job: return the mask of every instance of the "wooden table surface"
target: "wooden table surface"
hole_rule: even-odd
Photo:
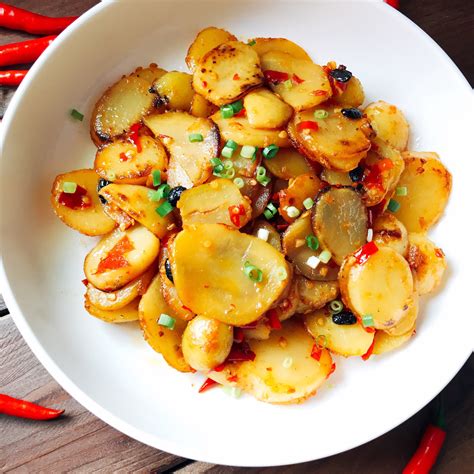
[[[356,449],[315,462],[278,468],[248,469],[217,466],[185,459],[146,446],[118,432],[88,412],[65,392],[49,375],[31,352],[20,336],[0,296],[0,392],[51,406],[66,408],[67,416],[54,422],[36,422],[0,416],[0,472],[128,472],[235,473],[247,471],[275,473],[304,473],[315,472],[335,474],[362,473],[399,473],[416,447],[421,434],[433,412],[430,404],[400,426],[381,437]],[[474,56],[471,51],[474,40],[474,9],[471,2],[464,0],[401,0],[401,11],[416,22],[442,46],[461,69],[471,84],[474,85]],[[473,388],[474,360],[472,356],[443,392],[447,413],[447,439],[434,473],[471,474],[474,470],[474,392]],[[90,0],[10,0],[10,4],[55,16],[81,14],[97,2]],[[29,35],[0,29],[0,44],[26,39]],[[14,90],[0,87],[0,118]]]

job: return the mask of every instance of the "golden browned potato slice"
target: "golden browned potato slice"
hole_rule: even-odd
[[[172,367],[181,372],[190,372],[191,368],[184,359],[181,346],[182,344],[182,336],[187,324],[186,322],[179,319],[165,302],[161,293],[161,279],[159,274],[153,280],[147,291],[141,299],[138,310],[139,316],[139,321],[145,339],[154,350],[162,355],[165,361]],[[158,320],[161,314],[166,314],[175,319],[175,324],[173,330],[158,324]]]
[[[360,160],[366,156],[371,144],[369,138],[373,133],[368,122],[365,118],[357,119],[350,119],[346,117],[336,108],[327,107],[320,110],[326,110],[329,114],[327,118],[317,122],[318,130],[310,130],[305,127],[305,122],[315,122],[314,109],[307,110],[295,114],[288,126],[288,132],[295,147],[306,157],[321,164],[325,167],[337,171],[347,172],[357,167]]]
[[[399,253],[389,247],[381,247],[363,263],[359,264],[357,259],[352,255],[347,256],[340,269],[339,279],[342,298],[344,302],[354,313],[360,317],[372,315],[376,329],[387,329],[394,326],[407,314],[414,298],[414,282],[408,263]]]
[[[143,186],[124,184],[109,184],[100,190],[99,194],[105,198],[108,202],[113,203],[161,239],[175,228],[173,213],[170,213],[162,218],[155,210],[166,200],[152,201],[150,195],[150,190]]]
[[[209,27],[200,31],[191,45],[188,50],[186,58],[186,63],[191,71],[194,72],[200,59],[207,53],[216,47],[227,42],[236,40],[237,38],[233,35],[225,30],[214,27]]]
[[[293,148],[281,148],[274,158],[264,160],[265,167],[276,177],[285,180],[293,179],[302,174],[314,173],[314,171],[303,156]]]
[[[408,248],[408,234],[404,225],[391,213],[383,213],[374,220],[373,227],[373,240],[377,245],[379,247],[386,246],[390,247],[402,255],[406,257]]]
[[[251,202],[247,197],[242,196],[238,188],[234,183],[227,179],[217,179],[209,183],[203,184],[183,192],[178,202],[178,206],[184,226],[199,224],[224,224],[233,228],[240,228],[247,224],[251,218],[252,213]]]
[[[253,46],[257,53],[260,57],[269,52],[277,51],[278,52],[282,52],[290,55],[297,59],[307,60],[311,60],[310,56],[309,56],[305,50],[295,43],[287,39],[283,38],[254,38],[255,43]]]
[[[441,283],[445,271],[447,267],[446,259],[443,251],[439,248],[424,234],[410,233],[408,236],[408,245],[407,260],[416,276],[416,287],[420,295],[428,294],[436,289]]]
[[[123,77],[109,88],[97,102],[92,113],[91,122],[91,137],[95,144],[99,145],[125,133],[133,125],[141,121],[143,117],[154,109],[157,96],[153,93],[149,91],[150,85],[148,81],[135,75]]]
[[[333,95],[332,99],[335,103],[344,107],[358,107],[362,105],[365,99],[364,91],[361,83],[359,79],[353,76],[347,83],[346,89],[340,94]]]
[[[123,307],[117,309],[106,311],[95,306],[91,304],[86,294],[84,306],[87,312],[91,315],[105,322],[110,323],[123,323],[130,322],[138,320],[138,306],[141,298],[137,298]]]
[[[331,314],[327,308],[322,308],[305,316],[305,323],[307,328],[310,333],[317,341],[326,340],[326,348],[333,352],[345,357],[354,356],[361,356],[367,353],[374,339],[374,332],[370,333],[365,330],[361,324],[357,323],[349,325],[334,324]]]
[[[142,225],[137,225],[125,231],[118,229],[101,240],[86,256],[84,264],[84,270],[87,280],[98,289],[106,291],[114,291],[124,286],[145,272],[152,264],[158,256],[160,245],[159,239]]]
[[[211,317],[231,325],[242,326],[257,320],[278,298],[288,283],[289,269],[284,257],[269,244],[258,238],[232,230],[225,226],[217,224],[206,224],[187,227],[178,234],[171,249],[173,255],[171,262],[175,285],[179,296],[183,303],[197,314]]]
[[[325,101],[331,96],[332,92],[331,86],[328,78],[322,67],[307,59],[297,59],[292,55],[279,51],[270,51],[263,55],[261,59],[261,66],[267,81],[274,92],[297,111],[308,109],[318,105]],[[275,72],[288,76],[286,80],[291,81],[291,86],[285,81],[274,79]]]
[[[252,234],[253,235],[267,242],[274,247],[277,251],[281,252],[282,250],[280,235],[276,229],[268,221],[261,219],[255,222],[253,227]]]
[[[107,202],[104,206],[104,212],[112,219],[117,223],[119,228],[123,231],[135,224],[135,220],[115,205]]]
[[[153,85],[153,90],[157,92],[162,100],[170,110],[178,110],[187,111],[190,109],[194,95],[194,91],[192,87],[192,76],[187,73],[176,71],[171,71],[160,77]]]
[[[405,313],[402,319],[394,326],[385,330],[390,335],[395,336],[399,336],[403,335],[407,333],[411,334],[416,326],[416,322],[419,310],[419,301],[418,294],[415,292],[411,301],[408,309]]]
[[[378,137],[386,142],[392,147],[401,151],[405,150],[407,146],[409,135],[409,125],[403,113],[395,106],[382,101],[378,101],[368,105],[365,109],[364,112],[370,122]]]
[[[436,153],[407,152],[402,155],[406,164],[397,186],[402,187],[407,187],[408,194],[396,198],[401,206],[395,216],[403,223],[409,232],[425,232],[439,220],[447,203],[451,190],[452,178],[450,173],[441,162]]]
[[[86,235],[93,236],[103,235],[112,231],[116,226],[115,221],[105,214],[97,192],[99,177],[92,169],[84,169],[73,171],[63,174],[57,176],[53,184],[51,194],[51,202],[54,212],[66,225]],[[76,183],[76,191],[73,193],[65,193],[63,188],[65,183]]]
[[[133,301],[138,297],[144,294],[148,287],[156,271],[157,270],[152,268],[119,290],[111,292],[106,292],[95,288],[92,284],[88,283],[86,293],[86,299],[95,307],[101,310],[108,311],[120,309],[124,307]]]
[[[219,128],[220,134],[225,141],[232,140],[241,145],[248,145],[263,148],[269,145],[274,144],[280,147],[289,147],[290,143],[287,132],[282,129],[277,129],[273,130],[253,128],[249,123],[247,117],[233,117],[229,119],[223,119],[220,111],[210,117],[215,122]]]
[[[216,112],[217,107],[212,104],[200,95],[195,93],[191,102],[190,112],[193,116],[202,118],[206,118]]]
[[[263,75],[260,68],[260,59],[252,47],[238,41],[230,41],[216,47],[204,55],[200,60],[194,72],[193,79],[193,86],[195,91],[214,104],[220,106],[234,101],[240,98],[249,90],[263,83]]]
[[[181,186],[188,188],[205,182],[212,175],[212,166],[209,160],[217,156],[219,144],[219,133],[217,127],[208,119],[194,117],[188,113],[180,112],[170,112],[165,114],[151,115],[145,118],[145,124],[151,129],[155,136],[161,139],[170,154],[167,183],[172,187]],[[202,141],[190,142],[190,134],[198,134],[202,135]]]
[[[319,309],[331,301],[337,298],[339,291],[339,285],[338,281],[312,281],[300,275],[296,275],[294,279],[296,283],[299,297],[302,303],[313,309]]]
[[[320,175],[320,179],[326,182],[331,185],[348,186],[352,186],[353,184],[348,172],[341,172],[328,169],[324,167]]]
[[[144,68],[139,66],[130,76],[134,75],[144,80],[146,80],[150,87],[152,87],[153,83],[161,77],[167,73],[167,71],[157,66],[157,64],[153,63],[148,66],[149,67]]]
[[[265,209],[270,199],[272,192],[272,186],[271,182],[265,186],[263,186],[257,182],[255,178],[250,178],[241,176],[244,182],[244,186],[240,190],[241,194],[247,197],[251,200],[252,204],[252,219],[254,219],[261,215]]]
[[[162,144],[158,141],[147,135],[141,135],[139,138],[142,149],[139,154],[135,145],[125,138],[116,138],[111,142],[100,147],[97,152],[94,164],[94,168],[97,174],[102,178],[111,182],[118,182],[128,184],[145,184],[148,177],[154,170],[158,170],[162,171],[166,169],[168,162],[167,154]]]
[[[249,92],[244,98],[243,103],[246,112],[248,121],[251,126],[256,128],[271,129],[284,128],[293,114],[293,109],[287,104],[280,99],[273,93],[267,89],[263,88]]]
[[[399,336],[392,336],[388,334],[384,331],[376,331],[374,341],[373,354],[380,355],[384,353],[389,352],[398,348],[410,340],[413,335],[414,335],[415,331],[413,329],[413,332],[409,332],[403,335]]]

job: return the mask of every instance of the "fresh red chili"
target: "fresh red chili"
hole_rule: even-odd
[[[399,0],[384,0],[385,2],[386,3],[394,8],[398,9],[399,7]]]
[[[441,248],[436,248],[435,250],[435,254],[438,258],[442,258],[444,257],[444,253]]]
[[[87,278],[84,279],[80,281],[83,283],[87,288],[89,282]]]
[[[58,198],[58,202],[62,205],[74,210],[84,209],[90,207],[92,204],[91,198],[87,196],[87,190],[80,185],[76,185],[76,189],[74,193],[69,193],[61,192]]]
[[[240,328],[245,329],[255,329],[257,326],[257,321],[256,321],[254,322],[253,322],[243,326],[240,326]]]
[[[321,358],[322,351],[321,347],[317,344],[314,344],[312,348],[311,355],[312,358],[318,361],[320,361],[320,356]]]
[[[234,330],[234,342],[238,343],[242,343],[244,341],[245,335],[243,329],[238,327],[235,327]]]
[[[292,77],[292,82],[294,82],[296,84],[300,84],[304,82],[305,82],[305,80],[300,78],[300,77],[295,74],[293,74]]]
[[[369,188],[377,188],[383,191],[383,178],[382,173],[391,169],[394,167],[393,162],[389,159],[382,159],[377,163],[373,166],[367,167],[369,173],[364,176],[363,181],[364,185]]]
[[[278,312],[274,309],[269,309],[266,314],[268,318],[269,322],[270,328],[274,330],[278,330],[282,328],[282,325],[278,315]]]
[[[229,216],[231,221],[236,227],[240,227],[240,216],[241,216],[245,215],[245,209],[243,205],[233,205],[228,208]]]
[[[227,377],[227,381],[232,382],[237,382],[238,378],[238,376],[236,375],[231,376]]]
[[[336,363],[332,363],[331,369],[330,370],[327,376],[326,377],[327,380],[335,371],[336,369]]]
[[[0,46],[0,66],[4,66],[16,64],[33,63],[57,36],[49,36],[41,38],[20,42],[8,44]]]
[[[300,131],[306,130],[310,130],[317,131],[319,128],[319,126],[317,122],[313,121],[302,121],[297,124],[297,131],[302,132]]]
[[[244,108],[242,108],[238,113],[234,114],[234,117],[245,117],[246,115],[246,109]]]
[[[79,17],[75,16],[54,18],[38,14],[16,7],[4,3],[0,3],[0,27],[16,30],[20,30],[37,35],[45,35],[58,34]]]
[[[133,124],[130,128],[130,139],[135,146],[136,146],[138,154],[139,153],[141,153],[142,149],[142,147],[139,135],[139,131],[141,127],[141,123]]]
[[[27,74],[28,70],[6,70],[4,71],[0,71],[0,86],[18,86],[22,81]]]
[[[267,70],[265,71],[264,72],[264,76],[267,81],[273,84],[278,84],[284,82],[289,79],[289,77],[288,73],[284,72],[277,71],[271,70]]]
[[[209,378],[207,378],[199,389],[199,393],[202,393],[213,387],[220,384],[217,382]]]
[[[123,268],[129,266],[130,264],[124,256],[124,254],[129,252],[135,248],[129,238],[126,236],[119,241],[115,244],[106,257],[99,262],[96,273],[98,274],[103,273],[108,270]]]
[[[372,354],[373,352],[375,342],[375,338],[374,338],[369,348],[365,354],[361,356],[364,361],[368,360]]]
[[[374,242],[368,242],[359,249],[354,255],[356,259],[356,263],[360,265],[364,264],[369,258],[371,255],[375,254],[378,250],[378,248]]]
[[[0,393],[0,414],[4,414],[12,416],[37,420],[48,420],[58,418],[65,411],[48,408],[23,400],[17,399]]]
[[[256,355],[250,348],[250,346],[244,342],[240,344],[234,344],[227,358],[226,357],[226,362],[254,361]]]
[[[123,152],[121,152],[119,156],[119,158],[121,162],[125,162],[129,160],[128,159],[127,155]]]
[[[240,78],[239,74],[237,73],[235,73],[233,77],[233,80],[239,80]]]
[[[312,92],[312,95],[319,96],[324,96],[328,95],[328,92],[324,90],[316,90]]]

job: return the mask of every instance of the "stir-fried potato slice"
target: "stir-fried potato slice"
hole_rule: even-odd
[[[393,214],[385,212],[374,220],[373,225],[373,240],[377,245],[379,247],[386,246],[390,247],[405,257],[408,249],[408,234],[405,227]]]
[[[272,92],[264,88],[260,88],[249,93],[244,97],[243,104],[246,111],[248,121],[251,126],[256,128],[271,129],[275,129],[285,127],[293,113],[293,109],[287,104],[280,99]]]
[[[157,66],[157,64],[153,63],[148,66],[147,68],[139,67],[130,75],[134,75],[148,82],[149,87],[152,87],[153,83],[161,77],[167,73],[167,71]]]
[[[321,164],[325,167],[333,170],[347,172],[357,167],[360,160],[366,156],[371,144],[369,138],[374,134],[366,118],[350,119],[344,116],[337,108],[327,107],[320,109],[328,112],[328,117],[317,122],[318,130],[311,130],[305,127],[305,122],[315,122],[314,109],[306,110],[295,114],[288,126],[288,132],[295,147],[306,157]]]
[[[265,167],[276,177],[285,180],[294,179],[303,174],[314,173],[313,169],[302,155],[293,148],[281,148],[274,158],[265,160]]]
[[[439,248],[424,234],[410,233],[408,236],[408,246],[407,259],[410,266],[416,277],[416,287],[420,295],[425,295],[435,290],[441,283],[445,271],[447,267],[446,259],[443,251]]]
[[[235,36],[225,30],[214,27],[209,27],[200,31],[189,48],[186,57],[186,63],[191,71],[194,72],[199,62],[204,55],[216,47],[226,42],[237,40]]]
[[[225,226],[217,224],[206,224],[187,227],[177,235],[170,250],[173,255],[171,260],[174,282],[180,298],[184,304],[196,313],[213,318],[232,325],[241,326],[257,320],[278,298],[288,283],[289,269],[284,257],[269,244],[258,238],[232,230]]]
[[[341,106],[346,107],[358,107],[362,105],[365,99],[363,87],[359,79],[354,76],[346,83],[346,89],[340,94],[336,94],[332,96],[332,101]]]
[[[138,310],[139,317],[139,321],[145,339],[154,350],[162,355],[165,361],[172,367],[181,372],[190,372],[191,368],[184,359],[181,346],[182,344],[182,336],[187,324],[186,322],[179,319],[165,302],[161,293],[161,279],[159,274],[153,280],[147,291],[141,299]],[[174,329],[171,329],[158,324],[158,320],[161,314],[166,314],[175,319]]]
[[[252,206],[252,219],[254,219],[261,215],[265,209],[270,199],[272,192],[272,187],[271,182],[265,186],[263,186],[257,182],[255,178],[242,177],[244,182],[244,186],[240,190],[241,194],[245,196],[251,200]]]
[[[51,204],[56,215],[67,225],[83,234],[91,236],[97,236],[106,234],[112,231],[116,226],[116,222],[109,217],[104,211],[103,206],[99,199],[97,191],[99,177],[92,169],[74,170],[73,171],[59,175],[55,179],[51,192]],[[74,183],[77,185],[75,193],[64,193],[64,183]]]
[[[412,332],[408,332],[402,335],[398,336],[393,336],[388,334],[384,331],[376,331],[374,339],[373,354],[380,355],[389,352],[398,348],[410,340],[414,334],[414,329]]]
[[[135,224],[135,220],[115,205],[111,203],[105,203],[104,206],[104,212],[112,219],[116,222],[120,230],[124,231]]]
[[[267,242],[274,247],[277,251],[282,252],[282,246],[281,242],[280,235],[276,229],[267,221],[263,219],[259,220],[255,221],[252,232],[252,236],[253,235]]]
[[[417,293],[415,292],[412,299],[408,305],[409,307],[400,321],[394,326],[387,329],[386,330],[387,333],[393,336],[399,336],[403,335],[407,333],[412,333],[416,325],[416,322],[419,310],[419,298]]]
[[[305,316],[305,323],[308,330],[313,337],[318,341],[321,339],[326,341],[326,348],[333,352],[345,357],[354,356],[362,356],[368,351],[374,339],[374,332],[370,333],[365,330],[361,324],[357,323],[350,325],[340,325],[334,323],[331,314],[327,308],[322,308]]]
[[[170,213],[162,218],[155,210],[166,200],[152,201],[150,197],[150,190],[143,186],[124,184],[109,184],[100,190],[99,194],[105,198],[109,203],[113,203],[125,212],[131,217],[144,226],[158,237],[163,238],[175,227],[173,214]]]
[[[378,101],[368,105],[365,109],[364,112],[376,133],[378,138],[385,141],[392,147],[401,151],[405,150],[408,144],[409,132],[409,125],[403,113],[395,106],[382,101]]]
[[[338,281],[316,281],[310,280],[298,274],[294,279],[296,283],[299,297],[302,303],[313,309],[320,309],[329,302],[337,298],[339,291],[339,286]]]
[[[86,294],[84,306],[87,312],[91,315],[108,323],[124,323],[138,320],[138,306],[140,301],[139,297],[121,308],[107,311],[92,305]]]
[[[282,52],[288,54],[297,59],[308,60],[312,60],[308,54],[305,50],[295,43],[287,39],[283,38],[254,38],[255,43],[253,47],[259,56],[261,57],[269,52]]]
[[[181,186],[188,188],[205,182],[212,175],[212,166],[209,160],[217,156],[219,144],[219,133],[217,127],[208,119],[194,117],[188,113],[180,112],[169,112],[164,114],[152,115],[145,118],[145,124],[151,129],[155,136],[161,139],[170,154],[167,183],[172,187]],[[198,134],[202,135],[202,141],[190,142],[189,134]]]
[[[169,110],[178,110],[187,111],[190,109],[194,96],[194,91],[192,87],[192,75],[178,71],[171,71],[160,77],[153,85],[153,90],[159,94],[160,98],[166,105]]]
[[[242,329],[244,336],[245,340],[253,339],[260,340],[265,340],[269,338],[272,330],[266,317],[262,317],[256,322],[256,326],[251,328]]]
[[[101,240],[86,256],[84,264],[84,270],[87,280],[98,289],[106,291],[114,291],[124,286],[145,272],[152,264],[158,256],[160,245],[159,239],[142,225],[137,225],[125,231],[118,229]]]
[[[282,129],[257,129],[252,127],[246,117],[234,117],[227,119],[223,119],[221,112],[216,112],[211,118],[219,128],[221,137],[226,141],[231,140],[235,141],[239,145],[245,145],[254,146],[259,148],[263,148],[269,145],[274,144],[280,147],[287,147],[291,145],[286,131]]]
[[[166,169],[168,162],[167,154],[162,144],[158,141],[149,136],[141,134],[139,138],[142,149],[138,152],[136,146],[128,140],[124,138],[118,138],[102,146],[98,149],[94,163],[94,168],[97,174],[102,178],[111,182],[117,182],[129,184],[145,184],[148,177],[154,170],[158,170],[162,171]]]
[[[252,212],[250,199],[241,195],[238,187],[234,183],[227,179],[218,179],[183,192],[178,202],[178,206],[184,226],[199,224],[224,224],[233,228],[240,228],[247,224],[251,218]]]
[[[332,186],[334,185],[341,186],[352,186],[353,184],[348,172],[344,172],[336,171],[325,168],[323,168],[320,175],[320,179],[325,182],[326,182]]]
[[[371,314],[376,329],[387,329],[396,325],[409,312],[414,296],[414,282],[408,263],[399,253],[389,247],[381,247],[363,263],[359,264],[356,258],[352,255],[346,257],[341,267],[339,278],[341,293],[344,302],[354,313],[360,317]]]
[[[262,67],[266,79],[273,91],[297,111],[308,109],[316,106],[327,100],[332,94],[331,86],[328,78],[322,67],[307,59],[297,59],[291,55],[280,51],[270,51],[263,55],[261,59]],[[286,81],[273,80],[272,75],[275,72],[282,73],[288,76],[287,80],[292,81],[292,86],[288,87]]]
[[[212,104],[206,99],[200,95],[195,93],[191,102],[190,111],[191,115],[202,118],[207,118],[217,111],[217,107]]]
[[[406,152],[402,154],[406,165],[397,186],[406,187],[408,192],[406,196],[396,197],[401,205],[395,216],[403,223],[409,232],[425,232],[439,220],[447,203],[452,188],[452,178],[450,173],[441,162],[436,153]]]

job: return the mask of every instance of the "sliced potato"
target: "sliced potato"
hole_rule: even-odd
[[[410,233],[408,236],[408,243],[407,260],[412,270],[416,276],[416,287],[420,295],[428,294],[436,289],[440,284],[447,266],[444,252],[439,248],[424,234]]]
[[[251,200],[252,206],[252,219],[254,219],[261,215],[265,209],[270,199],[272,191],[272,187],[270,182],[267,186],[263,186],[259,183],[253,178],[242,177],[244,184],[243,188],[240,189],[241,194],[245,196]]]
[[[210,117],[215,122],[219,128],[220,134],[225,141],[232,140],[241,145],[248,145],[263,148],[269,145],[274,144],[280,147],[287,147],[291,145],[286,131],[281,129],[267,130],[269,129],[257,129],[252,127],[246,117],[233,117],[229,119],[223,119],[221,113],[219,111]]]
[[[278,298],[288,283],[289,269],[284,257],[269,244],[259,239],[218,224],[206,224],[187,227],[177,235],[171,249],[172,257],[171,262],[175,285],[179,296],[185,305],[196,313],[213,318],[232,325],[242,326],[257,320]],[[247,261],[262,272],[262,282],[252,280],[243,270]]]
[[[266,317],[261,317],[257,322],[255,328],[247,328],[243,329],[244,336],[244,340],[254,339],[259,340],[265,340],[269,338],[272,330]]]
[[[337,186],[352,186],[353,184],[348,172],[344,172],[336,171],[325,168],[324,167],[320,175],[320,179],[325,182],[332,186],[336,185]]]
[[[302,155],[293,148],[281,148],[275,157],[270,159],[265,160],[265,167],[276,177],[285,180],[294,179],[303,174],[314,173],[313,169]]]
[[[123,77],[109,88],[97,102],[92,113],[91,122],[91,137],[95,144],[99,145],[123,134],[130,129],[131,126],[141,121],[143,117],[152,111],[155,107],[157,96],[149,91],[150,85],[146,80],[135,75]]]
[[[295,114],[288,126],[288,132],[295,147],[310,160],[317,161],[325,167],[333,170],[347,172],[357,167],[360,160],[366,156],[371,144],[369,138],[374,134],[366,118],[350,119],[343,116],[339,109],[330,107],[319,107],[329,113],[326,119],[317,121],[319,128],[315,131],[303,128],[304,122],[310,121],[314,122],[314,109],[309,109]]]
[[[149,85],[149,87],[152,87],[153,83],[168,72],[157,65],[158,64],[153,63],[148,66],[149,67],[143,68],[144,67],[139,67],[130,75],[134,75],[146,81]]]
[[[241,156],[242,146],[239,145],[230,158],[228,158],[232,163],[237,177],[241,177],[254,178],[256,171],[257,167],[261,165],[262,159],[262,154],[260,150],[257,151],[254,158],[247,158]]]
[[[298,291],[298,286],[296,278],[293,276],[291,281],[279,299],[272,305],[272,309],[277,310],[279,321],[284,321],[292,317],[297,313],[305,313],[310,311],[313,309],[308,305],[302,303]]]
[[[113,203],[161,239],[171,232],[175,227],[173,214],[171,213],[162,218],[155,210],[166,200],[154,201],[151,200],[149,194],[150,190],[143,186],[124,184],[109,184],[101,189],[99,194],[105,198],[108,202]]]
[[[305,50],[295,43],[287,39],[283,38],[254,38],[255,43],[253,47],[259,56],[261,57],[266,53],[275,51],[280,52],[286,53],[297,59],[312,60],[308,54]]]
[[[380,247],[378,251],[371,255],[365,263],[359,264],[353,254],[346,257],[341,267],[339,278],[342,298],[345,303],[357,316],[372,315],[376,329],[387,329],[396,325],[405,315],[409,309],[413,299],[414,285],[412,274],[409,265],[401,255],[390,247]]]
[[[368,105],[365,109],[364,112],[370,122],[378,137],[386,142],[392,147],[401,151],[405,150],[408,144],[409,132],[409,125],[403,113],[395,106],[382,101],[378,101]]]
[[[233,35],[225,30],[214,27],[209,27],[200,31],[189,48],[186,57],[186,63],[191,71],[194,72],[201,58],[207,53],[216,47],[227,42],[236,40],[237,38]]]
[[[263,219],[260,219],[255,222],[253,227],[252,234],[253,235],[267,242],[278,251],[281,252],[282,250],[282,246],[281,242],[280,235],[276,229],[267,221]]]
[[[118,229],[101,240],[86,256],[84,264],[84,270],[87,280],[98,289],[106,291],[114,291],[124,286],[145,272],[152,264],[158,256],[160,245],[159,239],[142,225],[137,225],[125,231]]]
[[[306,305],[313,309],[319,309],[331,301],[337,298],[339,291],[339,285],[338,281],[313,281],[299,275],[294,277],[297,287],[300,300]]]
[[[354,76],[346,83],[346,88],[341,94],[337,94],[333,95],[332,100],[335,103],[345,107],[358,107],[362,105],[365,99],[364,91],[361,83],[359,79]]]
[[[217,179],[209,183],[203,184],[183,192],[177,205],[181,215],[183,226],[198,224],[224,224],[233,228],[240,228],[247,224],[251,218],[252,214],[251,201],[240,193],[239,188],[231,181],[227,179]]]
[[[132,218],[118,207],[110,203],[105,203],[104,206],[104,212],[112,219],[118,224],[119,229],[123,231],[135,224],[135,220]]]
[[[251,127],[266,129],[273,129],[285,127],[293,113],[293,109],[287,104],[280,99],[273,93],[266,88],[260,88],[249,93],[244,97],[243,104],[246,111],[248,121]]]
[[[161,76],[153,85],[153,90],[157,92],[162,100],[170,110],[178,110],[187,111],[190,109],[194,96],[194,91],[192,87],[192,76],[186,73],[177,71],[171,71]]]
[[[100,177],[91,169],[84,169],[69,172],[56,177],[51,190],[51,204],[56,215],[68,226],[86,235],[93,236],[97,236],[106,234],[112,231],[116,226],[116,222],[107,215],[104,211],[103,206],[99,199],[97,191],[98,184]],[[77,187],[74,193],[65,193],[63,190],[64,183],[76,183]]]
[[[219,106],[235,101],[241,97],[249,90],[263,83],[263,76],[260,67],[260,59],[252,47],[238,41],[229,41],[218,46],[208,52],[200,59],[193,76],[193,89],[212,103]]]
[[[415,332],[414,330],[411,332],[409,332],[400,336],[392,336],[388,334],[384,331],[376,331],[374,341],[373,354],[380,355],[384,353],[389,352],[398,348],[402,345],[409,341]]]
[[[398,321],[396,325],[385,330],[387,333],[393,336],[399,336],[403,335],[407,333],[411,334],[416,326],[416,322],[419,310],[419,301],[418,294],[415,292],[409,304],[409,308],[406,310],[404,315],[400,321]]]
[[[182,351],[182,336],[187,324],[176,316],[171,308],[166,304],[161,293],[161,279],[160,275],[156,275],[148,289],[141,299],[138,310],[139,316],[139,322],[145,339],[154,350],[162,355],[165,361],[172,367],[181,372],[190,372],[191,368],[184,359]],[[175,324],[173,330],[158,324],[158,320],[161,314],[166,314],[175,319]]]
[[[357,323],[350,325],[340,325],[333,322],[330,311],[326,308],[322,308],[305,316],[305,323],[307,328],[310,333],[317,341],[319,337],[326,340],[326,348],[333,352],[345,357],[354,356],[362,356],[368,351],[374,340],[374,333],[370,333],[365,330],[361,324]]]
[[[94,163],[94,168],[97,174],[102,178],[111,182],[118,182],[128,184],[145,184],[148,176],[155,170],[163,171],[167,168],[168,160],[166,152],[162,144],[158,141],[149,136],[141,134],[139,138],[142,149],[139,154],[135,145],[125,138],[116,138],[110,143],[105,144],[98,149]]]
[[[112,310],[106,311],[92,305],[86,295],[84,306],[87,312],[91,315],[105,322],[110,323],[123,323],[130,322],[138,320],[138,306],[140,301],[140,297],[135,299],[124,307]]]
[[[181,186],[188,188],[205,182],[212,175],[212,166],[209,160],[217,156],[219,144],[219,135],[217,127],[209,120],[202,118],[197,118],[187,113],[181,112],[170,112],[165,114],[151,115],[145,118],[145,124],[151,129],[155,136],[162,140],[170,155],[167,183],[172,187]],[[199,142],[190,142],[189,135],[193,133],[202,134],[203,140]]]
[[[145,293],[157,269],[152,268],[145,273],[122,288],[116,291],[110,292],[106,292],[96,288],[88,282],[86,294],[86,299],[96,308],[106,311],[110,311],[120,309],[124,307]]]
[[[215,113],[217,108],[203,97],[200,95],[195,93],[191,102],[190,111],[191,115],[202,118],[207,118],[214,113]]]
[[[314,63],[308,59],[297,59],[292,55],[279,51],[269,51],[261,57],[262,68],[266,79],[273,91],[297,111],[308,109],[316,106],[325,101],[331,96],[332,92],[331,86],[328,78],[322,67]],[[292,87],[288,87],[284,81],[272,81],[272,72],[279,72],[288,75],[288,80],[292,80]]]
[[[409,232],[425,232],[439,220],[447,203],[451,191],[452,179],[450,172],[446,169],[439,159],[437,153],[407,152],[402,155],[406,164],[397,186],[402,187],[407,187],[408,194],[397,198],[401,206],[395,216],[403,223]]]
[[[320,192],[312,211],[312,221],[313,231],[318,238],[322,247],[331,252],[332,257],[337,264],[341,264],[345,257],[366,243],[368,222],[366,209],[358,192],[351,187],[331,187]]]
[[[387,246],[392,248],[403,256],[406,256],[408,248],[408,234],[404,225],[391,213],[383,213],[374,220],[373,225],[373,240],[377,245],[378,247]]]

